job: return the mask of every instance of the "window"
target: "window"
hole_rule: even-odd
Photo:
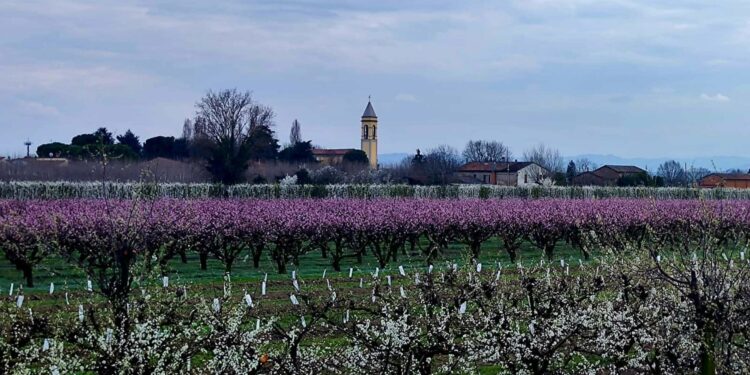
[[[372,134],[374,140],[376,137],[376,128],[374,125],[372,129]]]
[[[368,139],[368,132],[369,128],[366,126],[364,126],[363,129],[363,139]]]
[[[528,183],[528,174],[524,174],[524,183]]]

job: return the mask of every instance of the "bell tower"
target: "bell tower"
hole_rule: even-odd
[[[368,98],[368,103],[361,119],[361,150],[365,152],[369,160],[370,168],[374,169],[378,169],[377,150],[377,130],[378,120],[370,100]]]

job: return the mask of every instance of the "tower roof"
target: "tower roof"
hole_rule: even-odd
[[[362,116],[363,118],[366,117],[370,117],[377,118],[377,115],[376,115],[372,105],[371,102],[368,101],[367,107],[366,108]]]

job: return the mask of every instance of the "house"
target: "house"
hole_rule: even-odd
[[[317,161],[323,165],[336,165],[342,163],[344,155],[351,151],[354,151],[354,149],[313,149],[312,152],[313,156]]]
[[[548,171],[534,162],[470,162],[462,166],[457,170],[456,175],[459,180],[464,183],[501,185],[506,186],[521,186],[543,184],[550,184],[551,182]]]
[[[712,173],[700,179],[698,185],[702,188],[714,188],[718,187],[739,188],[745,189],[750,187],[750,174],[746,173]]]
[[[618,185],[618,181],[623,178],[632,177],[637,177],[648,173],[646,171],[636,166],[618,165],[605,165],[595,170],[581,173],[574,177],[572,181],[574,185],[586,186],[590,185],[601,186],[614,186]]]

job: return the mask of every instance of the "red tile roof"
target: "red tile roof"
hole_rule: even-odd
[[[320,156],[342,156],[349,152],[355,150],[353,149],[313,149],[312,151],[313,155]]]
[[[645,173],[646,171],[636,166],[628,165],[605,165],[601,167],[598,169],[604,168],[608,168],[613,170],[618,173]]]
[[[750,174],[744,173],[712,173],[708,175],[701,179],[702,180],[711,176],[716,176],[724,180],[750,180]]]

